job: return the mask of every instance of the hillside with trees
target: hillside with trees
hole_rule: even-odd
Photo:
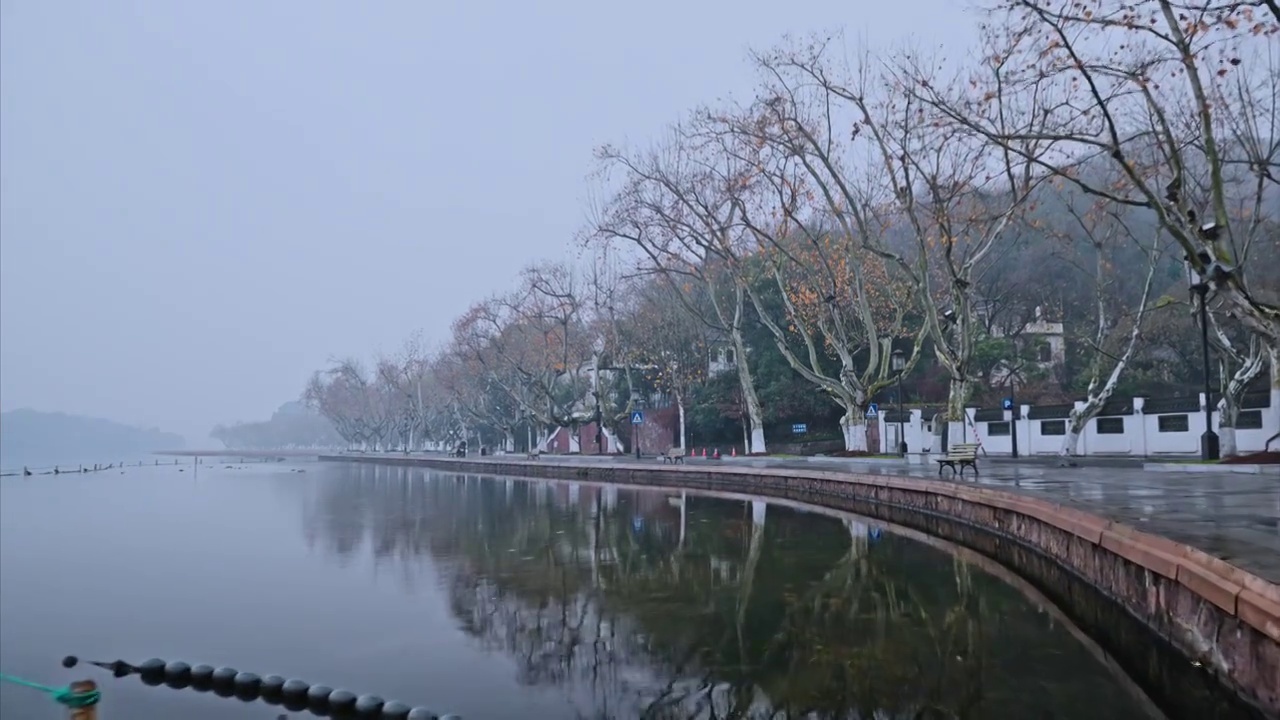
[[[1224,455],[1235,454],[1234,421],[1246,392],[1280,390],[1280,121],[1276,88],[1280,26],[1274,4],[1152,1],[1070,5],[1053,12],[1030,0],[991,1],[968,61],[958,63],[913,50],[846,54],[838,36],[790,40],[749,56],[760,80],[751,98],[696,107],[639,147],[608,145],[599,148],[589,221],[575,239],[574,261],[533,263],[507,291],[478,301],[453,323],[449,343],[430,353],[409,342],[401,353],[367,363],[352,357],[314,374],[304,396],[349,445],[369,447],[413,447],[464,440],[496,447],[544,446],[557,428],[597,424],[611,443],[629,433],[630,412],[641,407],[675,407],[677,445],[733,441],[762,454],[790,423],[803,421],[853,452],[868,450],[866,408],[895,400],[900,378],[906,402],[935,409],[941,422],[962,422],[964,407],[993,406],[1014,381],[1024,402],[1080,402],[1068,419],[1061,454],[1075,455],[1082,430],[1117,395],[1195,395],[1201,378],[1199,308],[1205,309]]]
[[[182,436],[152,428],[148,429],[130,426],[108,420],[54,412],[42,412],[30,409],[17,409],[0,414],[0,465],[7,471],[25,466],[40,467],[96,462],[106,464],[139,459],[157,451],[181,449],[185,444]]]

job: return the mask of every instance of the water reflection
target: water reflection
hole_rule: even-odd
[[[510,658],[523,684],[562,688],[582,718],[911,718],[1131,718],[1149,716],[1148,708],[1073,637],[1009,585],[937,549],[854,521],[753,501],[572,483],[545,483],[356,465],[325,481],[305,511],[307,542],[343,564],[362,552],[400,569],[414,586],[429,567],[461,629],[483,647]]]

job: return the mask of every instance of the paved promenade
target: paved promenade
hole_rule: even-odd
[[[1263,474],[1241,474],[1228,472],[1180,473],[1147,471],[1138,466],[1108,466],[1097,464],[1064,469],[1038,460],[1020,461],[979,459],[980,476],[966,471],[964,481],[1040,497],[1063,505],[1075,507],[1198,548],[1268,580],[1280,583],[1280,466],[1265,468]],[[938,479],[936,463],[894,460],[727,458],[717,461],[690,458],[689,465],[708,464],[852,472]],[[662,461],[651,457],[638,460],[628,456],[548,456],[546,461],[651,466]],[[474,457],[470,460],[523,462],[523,456]],[[944,471],[942,479],[951,480],[950,471]]]

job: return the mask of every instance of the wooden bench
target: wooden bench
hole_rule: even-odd
[[[664,464],[668,463],[677,464],[675,463],[683,464],[685,456],[684,448],[680,447],[672,447],[664,454],[662,456]]]
[[[542,454],[543,451],[539,448],[534,448],[529,451],[526,455],[526,459],[538,460]]]
[[[975,475],[979,474],[976,462],[979,445],[972,443],[954,444],[945,457],[935,461],[939,463],[938,475],[941,475],[944,467],[949,467],[954,475],[958,474],[962,477],[965,467],[972,468]]]

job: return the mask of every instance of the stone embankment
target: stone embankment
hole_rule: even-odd
[[[1084,511],[1016,492],[955,482],[846,472],[730,466],[592,463],[379,455],[375,456],[328,456],[321,460],[408,465],[454,472],[714,490],[780,498],[855,512],[921,530],[988,554],[1041,586],[1070,613],[1091,614],[1056,575],[1064,571],[1090,585],[1267,716],[1280,717],[1280,587],[1206,552]]]

